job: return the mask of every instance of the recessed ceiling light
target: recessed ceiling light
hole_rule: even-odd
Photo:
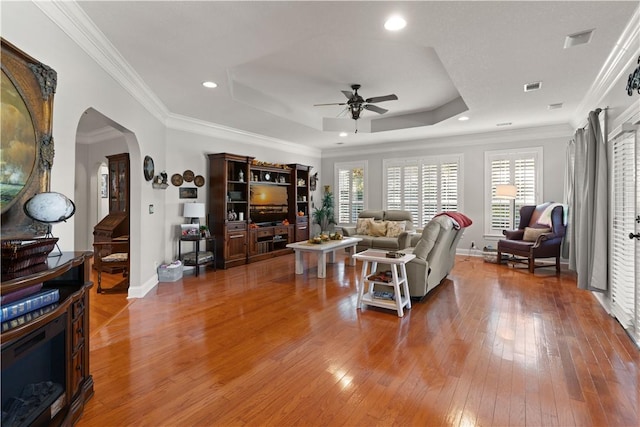
[[[343,138],[348,136],[348,133],[346,132],[340,132],[339,135],[340,137],[344,137]]]
[[[462,116],[457,119],[460,121],[465,121],[469,120],[469,117],[465,116]]]
[[[386,30],[391,31],[397,31],[402,29],[406,27],[406,22],[402,17],[398,16],[392,16],[385,22],[384,26]]]
[[[216,88],[218,85],[214,82],[210,81],[206,81],[202,83],[203,86],[207,88]]]

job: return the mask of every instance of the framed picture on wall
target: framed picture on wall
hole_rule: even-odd
[[[107,198],[108,196],[108,185],[107,187],[108,179],[108,174],[102,174],[101,177],[101,185],[100,189],[102,198]]]
[[[182,199],[196,199],[197,197],[197,187],[186,187],[184,188],[179,188],[179,198]]]

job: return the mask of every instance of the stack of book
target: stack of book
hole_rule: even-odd
[[[59,293],[58,289],[42,289],[42,284],[37,284],[17,291],[2,295],[0,301],[1,308],[0,313],[1,330],[4,332],[27,323],[47,313],[52,311],[57,307],[59,298]]]

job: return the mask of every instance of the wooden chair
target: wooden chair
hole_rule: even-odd
[[[118,293],[127,292],[129,287],[130,253],[128,236],[124,237],[119,237],[110,241],[100,242],[94,242],[94,267],[97,271],[98,284],[97,289],[97,293]],[[119,282],[110,288],[102,288],[101,284],[102,274],[103,271],[110,273],[115,272],[122,272],[123,279]]]
[[[511,261],[523,262],[527,264],[529,272],[533,273],[535,268],[547,266],[534,264],[536,259],[545,258],[555,258],[556,273],[560,273],[560,261],[561,243],[565,233],[565,227],[563,219],[563,208],[560,204],[554,206],[549,202],[537,206],[533,205],[522,206],[520,210],[520,223],[517,230],[502,230],[507,239],[498,240],[497,251],[497,261],[499,265],[503,261],[502,254],[510,254],[521,258],[512,258]],[[551,208],[550,219],[550,225],[538,223],[547,208]]]

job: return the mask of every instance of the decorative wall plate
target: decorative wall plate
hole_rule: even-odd
[[[185,182],[192,182],[194,178],[194,172],[190,170],[185,170],[182,176]]]
[[[145,156],[143,163],[143,170],[146,181],[150,181],[153,179],[154,175],[154,163],[153,159],[149,156]]]
[[[179,186],[183,184],[183,179],[182,175],[178,174],[174,174],[171,178],[171,183],[175,186]]]
[[[201,187],[204,185],[205,181],[204,177],[200,175],[198,175],[194,178],[194,182],[197,187]]]

